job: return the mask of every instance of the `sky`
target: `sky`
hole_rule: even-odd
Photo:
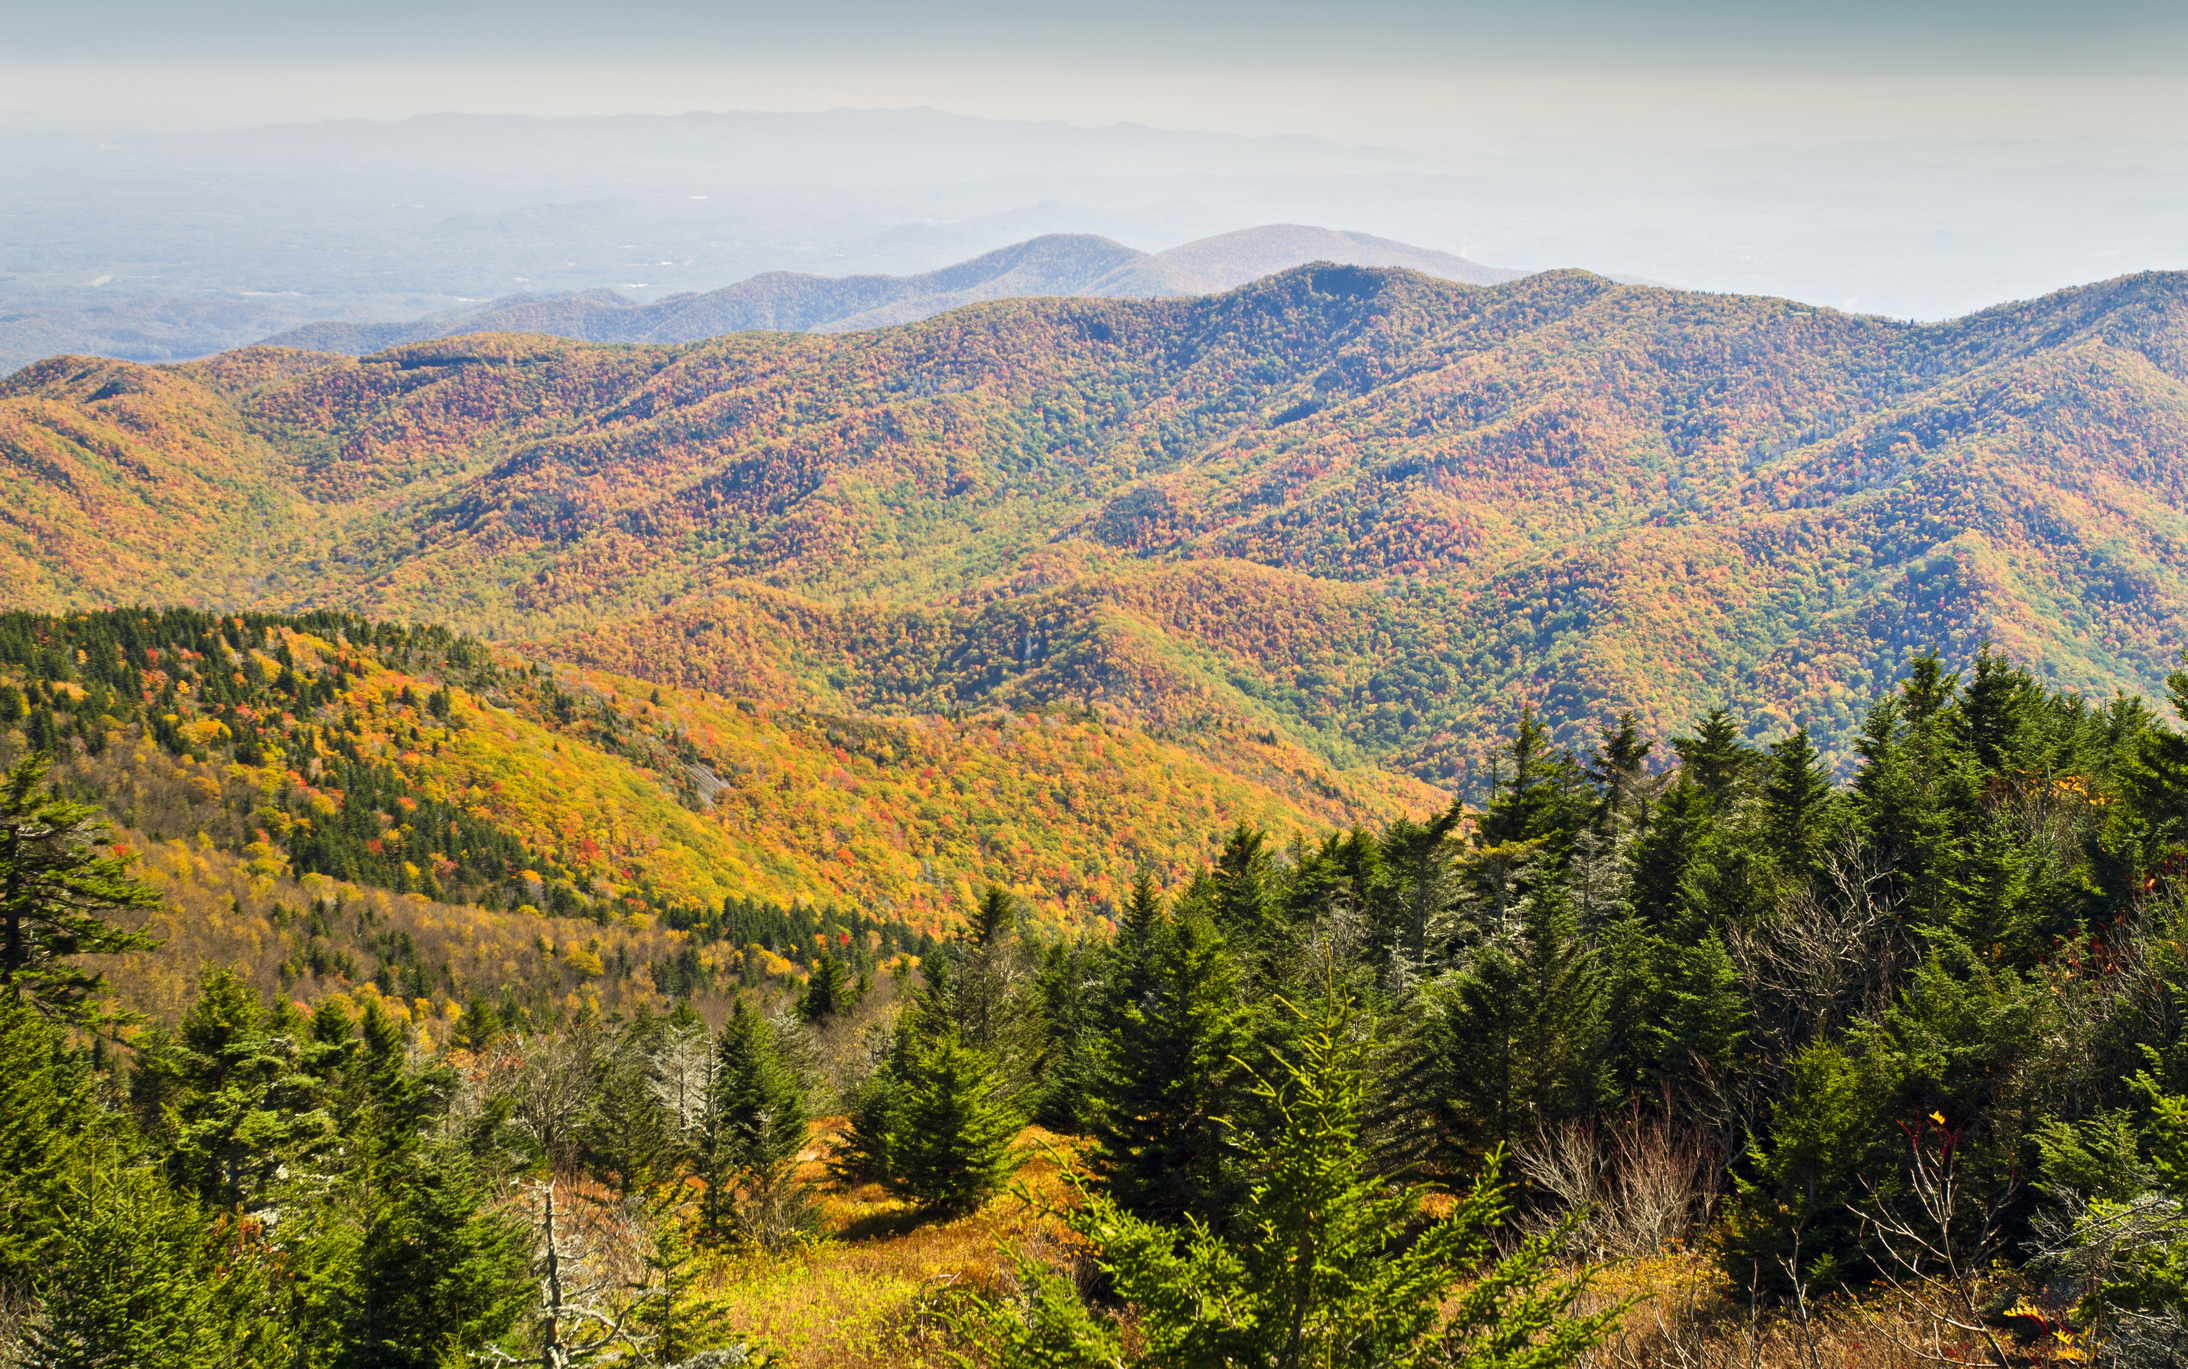
[[[1701,147],[1767,139],[1806,144],[1876,137],[2188,137],[2188,5],[2158,0],[1757,3],[1753,0],[1449,2],[1187,4],[1116,0],[1101,6],[836,0],[796,5],[650,0],[622,3],[388,0],[370,5],[253,1],[97,0],[87,5],[14,6],[0,43],[0,123],[54,127],[217,127],[344,117],[395,118],[430,112],[582,114],[925,105],[995,118],[1127,121],[1247,133],[1300,133],[1441,152],[1529,136]]]

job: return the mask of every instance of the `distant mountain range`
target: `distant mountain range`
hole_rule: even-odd
[[[1522,702],[1575,747],[1628,708],[1662,739],[1723,703],[1758,741],[1805,723],[1834,758],[1848,755],[1867,702],[1931,647],[1962,663],[1986,640],[2060,687],[2156,694],[2188,628],[2188,275],[2145,273],[1921,327],[1761,298],[1632,287],[1573,270],[1480,287],[1397,269],[1312,264],[1221,294],[1164,299],[1014,298],[975,303],[910,325],[833,334],[741,331],[695,345],[622,347],[495,332],[403,344],[360,359],[260,346],[173,368],[58,357],[0,381],[0,602],[48,611],[141,601],[284,611],[333,607],[481,632],[563,662],[840,716],[929,716],[979,708],[1059,709],[1173,737],[1272,736],[1333,767],[1478,792]],[[1091,285],[1147,264],[1081,239],[1054,270]],[[834,322],[892,307],[877,294]]]
[[[512,296],[463,310],[408,321],[379,323],[313,322],[265,338],[266,345],[361,356],[405,343],[485,332],[533,333],[597,343],[684,343],[741,331],[842,332],[911,322],[978,301],[1015,297],[1159,298],[1218,293],[1308,262],[1404,267],[1441,279],[1485,285],[1516,279],[1527,273],[1481,265],[1460,256],[1354,232],[1283,223],[1217,235],[1149,254],[1096,235],[1050,233],[936,271],[906,276],[868,275],[837,277],[773,271],[713,292],[681,294],[642,304],[606,288],[559,296]]]

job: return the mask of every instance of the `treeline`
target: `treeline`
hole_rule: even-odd
[[[1586,755],[1559,750],[1525,713],[1485,808],[1278,849],[1241,827],[1205,873],[1167,905],[1143,881],[1113,943],[1044,945],[1006,935],[991,900],[960,947],[924,966],[927,984],[854,1093],[842,1167],[908,1189],[934,1166],[899,1149],[908,1135],[932,1146],[932,1096],[998,1100],[1056,1130],[1084,1134],[1098,1190],[1132,1216],[1250,1240],[1259,1144],[1282,1131],[1294,1093],[1266,1082],[1304,1049],[1299,1003],[1334,994],[1358,1011],[1367,1052],[1360,1139],[1374,1173],[1419,1175],[1458,1192],[1502,1154],[1529,1176],[1534,1221],[1568,1220],[1583,1250],[1604,1257],[1706,1239],[1731,1286],[1801,1305],[1831,1289],[1894,1288],[1969,1346],[2080,1325],[2130,1359],[2181,1333],[2188,1230],[2177,1218],[2188,1135],[2187,946],[2188,739],[2125,695],[2098,704],[2054,691],[1986,649],[1959,675],[1929,657],[1868,711],[1849,783],[1835,783],[1804,731],[1753,743],[1722,709],[1660,748],[1625,717]],[[999,1154],[971,1127],[962,1163],[977,1173]],[[2188,715],[2188,672],[2172,676],[2173,705]]]
[[[185,780],[178,820],[194,820],[216,843],[245,858],[277,851],[290,871],[496,910],[531,905],[549,916],[607,921],[640,911],[694,932],[702,944],[724,937],[740,950],[758,944],[803,971],[830,948],[861,972],[900,950],[915,951],[921,934],[898,919],[742,899],[716,909],[639,879],[603,898],[558,850],[539,847],[414,781],[397,761],[405,749],[439,754],[465,725],[451,691],[523,699],[572,738],[658,770],[692,808],[700,804],[694,781],[679,768],[701,758],[686,737],[641,729],[601,698],[567,689],[538,672],[497,668],[482,645],[438,627],[413,628],[339,614],[220,616],[172,608],[58,616],[0,614],[0,735],[17,730],[29,751],[80,760],[57,776],[154,840],[195,831],[163,829],[165,804],[133,802],[147,787],[120,756],[104,763],[111,737],[150,742],[166,757],[220,777]],[[403,682],[373,710],[358,705],[350,692],[369,670],[401,671]],[[690,980],[696,955],[673,973]],[[208,807],[226,820],[204,823]]]

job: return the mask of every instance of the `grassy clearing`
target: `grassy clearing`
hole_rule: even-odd
[[[825,1235],[801,1253],[743,1255],[720,1265],[707,1295],[733,1333],[779,1354],[790,1369],[923,1369],[946,1362],[936,1352],[930,1307],[953,1291],[999,1287],[1008,1280],[1012,1251],[1052,1244],[1062,1227],[1042,1213],[1070,1196],[1052,1152],[1069,1156],[1075,1141],[1030,1127],[1018,1143],[1031,1156],[1020,1173],[1016,1192],[1000,1197],[974,1215],[946,1222],[928,1219],[872,1184],[845,1192],[820,1190]],[[825,1178],[821,1162],[844,1119],[831,1117],[818,1123],[805,1174],[817,1185]]]
[[[1071,1157],[1078,1142],[1031,1127],[1019,1139],[1029,1158],[1014,1192],[961,1220],[933,1222],[872,1185],[845,1192],[820,1191],[826,1234],[801,1253],[740,1256],[720,1264],[707,1294],[726,1328],[778,1354],[788,1369],[936,1369],[948,1363],[935,1310],[955,1292],[1009,1288],[1013,1251],[1054,1255],[1068,1238],[1048,1212],[1071,1198],[1055,1156]],[[1908,1301],[1838,1294],[1814,1302],[1805,1321],[1792,1309],[1757,1305],[1703,1250],[1678,1250],[1599,1265],[1581,1311],[1629,1297],[1639,1299],[1612,1337],[1581,1361],[1593,1369],[1911,1369],[1918,1365],[1984,1361],[1984,1350]],[[2083,1363],[2088,1348],[2030,1318],[2009,1317],[2000,1329],[2018,1365]],[[843,1119],[819,1122],[805,1172],[818,1185],[824,1176],[820,1161]],[[1999,1305],[2021,1300],[2004,1278],[1997,1291]]]

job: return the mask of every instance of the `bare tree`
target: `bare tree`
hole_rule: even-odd
[[[678,1025],[665,1030],[650,1057],[650,1080],[653,1092],[666,1109],[679,1138],[689,1138],[703,1126],[708,1098],[717,1075],[718,1061],[713,1042],[702,1025]]]
[[[1577,1121],[1542,1131],[1517,1149],[1515,1158],[1530,1181],[1556,1199],[1559,1210],[1545,1215],[1544,1230],[1571,1215],[1580,1215],[1571,1240],[1595,1259],[1659,1252],[1707,1222],[1717,1197],[1718,1162],[1710,1146],[1696,1134],[1672,1126],[1668,1099],[1662,1114],[1648,1115],[1637,1106],[1624,1117],[1605,1124]]]
[[[496,1350],[499,1363],[536,1363],[543,1369],[618,1362],[634,1351],[634,1317],[651,1288],[645,1255],[651,1248],[641,1203],[636,1197],[620,1202],[581,1183],[575,1170],[580,1133],[594,1107],[608,1045],[596,1031],[582,1027],[566,1032],[515,1038],[487,1064],[486,1087],[509,1102],[511,1123],[534,1144],[542,1158],[539,1174],[518,1184],[520,1206],[533,1233],[535,1276],[538,1282],[538,1357],[521,1360]]]
[[[1869,1207],[1857,1210],[1866,1240],[1878,1248],[1877,1269],[1903,1302],[1920,1312],[1930,1331],[1926,1345],[1892,1329],[1890,1322],[1879,1323],[1909,1354],[1928,1362],[1952,1366],[1987,1363],[1997,1369],[2010,1369],[2011,1360],[1981,1310],[1984,1275],[2003,1246],[2005,1212],[2019,1185],[2010,1179],[1985,1199],[1969,1194],[1958,1173],[1960,1131],[1934,1116],[1899,1125],[1909,1143],[1911,1204],[1884,1202],[1872,1187]],[[1984,1345],[1988,1360],[1968,1359],[1964,1343],[1946,1344],[1945,1329]]]
[[[2144,1254],[2188,1243],[2188,1214],[2173,1196],[2148,1191],[2121,1202],[2092,1202],[2072,1190],[2055,1190],[2061,1207],[2039,1214],[2034,1223],[2040,1250],[2029,1266],[2050,1276],[2042,1311],[2048,1320],[2065,1321],[2063,1310],[2074,1305],[2093,1306],[2085,1300],[2123,1268]],[[2188,1323],[2177,1308],[2135,1309],[2096,1299],[2087,1339],[2101,1362],[2126,1366],[2177,1365],[2188,1359]]]
[[[1823,879],[1788,899],[1771,918],[1754,927],[1727,929],[1728,950],[1741,974],[1753,1019],[1751,1037],[1762,1059],[1779,1068],[1805,1045],[1848,1023],[1882,1012],[1919,950],[1901,922],[1888,866],[1850,837],[1823,855]]]

